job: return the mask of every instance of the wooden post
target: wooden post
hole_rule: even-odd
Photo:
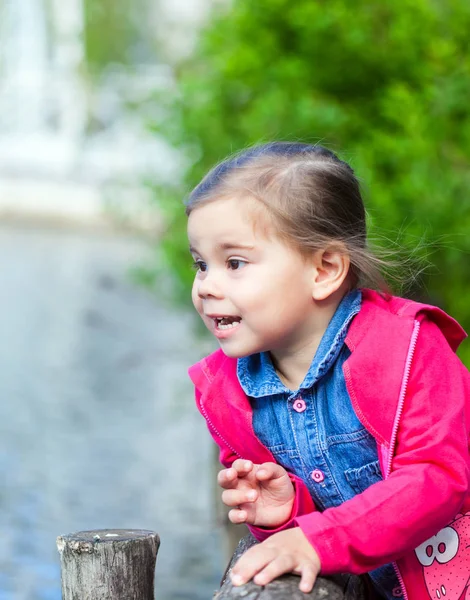
[[[250,582],[242,586],[236,587],[232,585],[229,575],[234,564],[242,554],[257,542],[252,536],[248,535],[241,540],[224,575],[220,589],[213,600],[326,600],[361,600],[366,598],[366,593],[361,579],[355,576],[343,575],[335,577],[318,577],[312,592],[305,594],[299,590],[300,577],[291,574],[282,576],[269,584],[262,587]]]
[[[160,542],[159,537],[155,532],[144,530],[91,530],[57,537],[57,544],[61,561],[62,587],[62,600],[154,600],[154,577],[156,557]]]

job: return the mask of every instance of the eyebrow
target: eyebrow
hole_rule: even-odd
[[[252,246],[254,245],[236,243],[228,242],[222,242],[224,243],[217,244],[217,248],[223,250],[234,250],[238,249],[247,250],[252,250],[256,247]],[[191,253],[197,253],[197,249],[191,245],[190,244],[189,249]]]
[[[226,242],[224,243],[218,244],[218,248],[225,250],[239,249],[250,250],[254,249],[254,246],[249,244],[242,244],[236,243]]]

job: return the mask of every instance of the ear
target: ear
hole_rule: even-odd
[[[349,256],[345,250],[337,248],[327,248],[316,253],[314,257],[314,263],[312,289],[312,295],[313,299],[319,301],[327,299],[342,286],[348,274],[350,267],[350,261]]]

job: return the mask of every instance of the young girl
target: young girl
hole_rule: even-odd
[[[187,204],[189,245],[197,269],[191,298],[197,311],[222,348],[191,368],[198,406],[217,445],[224,468],[217,477],[232,523],[245,523],[261,543],[247,551],[232,570],[232,580],[237,586],[251,579],[262,586],[287,571],[300,574],[300,590],[309,593],[318,574],[368,573],[376,598],[395,598],[459,600],[470,597],[470,511],[469,478],[470,375],[454,353],[466,335],[457,323],[438,308],[388,295],[380,274],[380,263],[367,248],[365,213],[358,182],[351,168],[324,147],[295,143],[270,143],[249,150],[216,166],[193,191]]]

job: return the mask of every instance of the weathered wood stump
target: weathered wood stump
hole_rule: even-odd
[[[360,578],[346,575],[333,578],[318,577],[312,592],[307,595],[299,590],[300,577],[293,575],[285,575],[265,586],[259,586],[251,582],[238,587],[232,585],[229,575],[232,568],[240,556],[253,545],[257,543],[253,536],[249,535],[241,540],[232,558],[223,578],[220,589],[215,595],[213,600],[233,600],[237,599],[250,600],[359,600],[365,598],[363,585]]]
[[[155,532],[144,530],[92,530],[57,537],[57,546],[60,554],[62,579],[62,600],[154,600],[154,578],[156,557],[160,543],[159,537]]]

